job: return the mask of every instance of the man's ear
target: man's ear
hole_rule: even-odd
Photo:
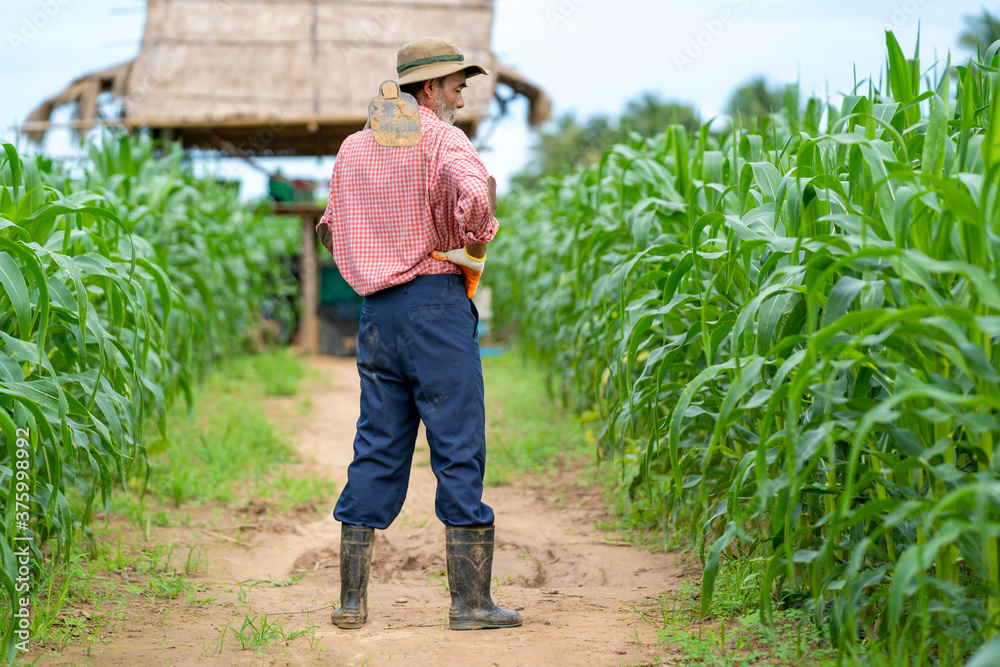
[[[422,91],[423,89],[424,94],[430,98],[433,96],[435,86],[437,82],[437,79],[431,79],[424,81]]]

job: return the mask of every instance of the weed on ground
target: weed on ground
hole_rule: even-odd
[[[33,601],[32,645],[46,655],[60,652],[71,643],[82,644],[88,655],[96,644],[110,644],[140,607],[155,609],[162,623],[173,600],[199,607],[216,600],[191,578],[208,570],[204,548],[194,544],[198,532],[208,532],[227,507],[237,511],[250,507],[255,513],[308,507],[317,497],[333,497],[336,485],[314,474],[290,473],[284,468],[301,462],[290,442],[266,418],[269,399],[296,396],[299,381],[309,375],[302,362],[285,349],[233,360],[203,382],[193,395],[193,412],[178,404],[166,416],[171,427],[164,439],[154,430],[146,435],[154,444],[149,457],[110,499],[111,513],[95,512],[91,526],[79,529],[74,545],[46,554]],[[231,642],[256,652],[274,641],[309,640],[309,631],[284,631],[279,621],[257,616],[250,610],[223,632],[218,643]],[[158,527],[191,527],[192,540],[157,545],[153,536]],[[285,579],[245,582],[246,586],[293,586],[302,574]],[[191,517],[200,508],[208,523],[195,528]],[[203,508],[215,504],[211,515]]]
[[[544,475],[563,465],[576,461],[591,454],[593,437],[588,442],[587,427],[559,406],[546,392],[545,376],[535,364],[519,353],[511,352],[482,359],[486,395],[487,449],[486,484],[492,486],[504,484],[525,474]]]

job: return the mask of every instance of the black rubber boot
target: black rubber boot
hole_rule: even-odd
[[[340,556],[341,589],[340,596],[340,606],[331,612],[331,621],[341,629],[358,629],[367,621],[367,604],[368,600],[367,589],[370,575],[374,538],[374,529],[343,524],[342,529]]]
[[[446,527],[446,545],[448,578],[452,601],[449,615],[450,629],[455,630],[466,630],[515,627],[521,625],[523,619],[516,611],[499,608],[493,603],[490,593],[494,547],[494,525],[474,527]]]

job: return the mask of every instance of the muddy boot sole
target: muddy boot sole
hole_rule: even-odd
[[[512,628],[521,626],[523,621],[519,618],[516,622],[498,623],[479,622],[475,621],[455,622],[450,622],[449,629],[458,631],[467,630],[495,629]]]
[[[340,618],[331,616],[331,619],[333,624],[342,629],[360,629],[366,622],[368,617],[361,618],[360,620],[356,618]]]

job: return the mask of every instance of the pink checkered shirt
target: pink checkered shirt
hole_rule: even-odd
[[[369,128],[351,135],[343,142],[333,168],[328,206],[317,228],[327,225],[332,235],[331,253],[342,275],[355,291],[362,295],[407,282],[419,275],[461,273],[459,266],[431,258],[431,251],[447,251],[463,247],[469,243],[486,243],[494,239],[498,226],[490,208],[487,181],[489,174],[466,135],[459,129],[443,122],[428,108],[421,106],[422,140],[415,147],[383,147],[378,145]]]

